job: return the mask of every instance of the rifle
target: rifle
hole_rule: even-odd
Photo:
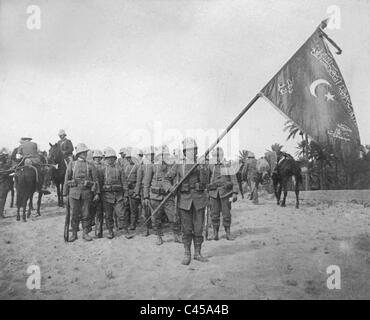
[[[205,152],[200,158],[204,158],[205,159],[208,155],[218,144],[224,137],[234,126],[241,118],[251,107],[258,99],[261,95],[259,92],[243,109],[238,115],[221,134],[216,140]],[[144,222],[144,226],[148,220],[152,218],[163,206],[168,200],[168,199],[174,195],[182,184],[192,173],[197,167],[200,163],[195,163],[190,169],[182,178],[172,189],[165,197],[159,205]]]
[[[64,229],[64,241],[67,242],[69,241],[69,235],[70,217],[70,207],[69,194],[67,194],[67,202],[66,213]]]

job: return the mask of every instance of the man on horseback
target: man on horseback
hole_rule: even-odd
[[[38,192],[45,194],[49,194],[51,193],[47,190],[46,179],[44,179],[46,171],[41,167],[42,161],[40,155],[38,151],[38,147],[36,143],[31,141],[33,139],[28,136],[26,137],[22,137],[20,141],[20,145],[18,148],[18,154],[22,159],[19,164],[23,164],[26,166],[34,167],[37,172],[37,186]]]
[[[73,146],[72,141],[66,138],[67,135],[64,129],[60,129],[58,133],[58,135],[60,138],[59,142],[58,140],[58,145],[59,145],[62,152],[64,156],[64,158],[67,162],[68,164],[73,158]]]

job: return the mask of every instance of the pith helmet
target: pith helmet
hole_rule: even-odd
[[[76,149],[76,152],[75,152],[77,156],[79,153],[90,151],[89,150],[85,144],[84,143],[81,143],[77,144],[77,145],[75,149]]]
[[[4,147],[0,149],[0,155],[8,155],[9,153],[9,151]]]
[[[97,157],[102,158],[103,158],[103,152],[100,150],[94,150],[93,153],[92,157],[95,158],[99,158]]]
[[[223,149],[221,147],[217,147],[213,149],[212,152],[212,157],[216,158],[218,153],[220,155],[221,155],[222,158],[224,154],[224,153]]]
[[[148,155],[155,154],[155,147],[153,146],[148,146],[150,147],[146,147],[144,150],[144,155]]]
[[[134,153],[132,148],[131,147],[127,147],[129,148],[126,148],[126,154],[125,152],[126,156],[127,157],[134,157]]]
[[[144,155],[144,151],[141,149],[139,149],[137,154],[140,156]]]
[[[109,147],[108,147],[104,149],[104,154],[105,158],[114,157],[116,158],[117,157],[116,154],[115,150],[113,148]]]
[[[184,150],[189,149],[193,149],[197,148],[197,144],[194,138],[188,137],[186,138],[182,141],[183,149]]]
[[[127,152],[126,148],[122,147],[121,149],[120,147],[119,154],[123,154],[121,153],[125,154],[127,153]]]
[[[64,129],[60,129],[58,133],[58,136],[66,136],[67,135]]]
[[[249,151],[248,152],[248,158],[255,158],[255,154],[253,152]]]
[[[28,140],[32,140],[32,137],[30,135],[26,135],[20,138],[22,139],[19,140],[23,141]]]

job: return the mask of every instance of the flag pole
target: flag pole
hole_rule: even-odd
[[[244,115],[260,97],[262,95],[258,93],[238,115],[211,145],[200,158],[206,158],[208,155],[225,136],[235,125]],[[165,203],[178,189],[181,185],[190,175],[195,169],[199,163],[195,163],[190,169],[176,185],[172,188],[171,192],[167,194],[160,204],[156,208],[148,218],[144,221],[143,225],[146,225],[149,219],[153,216],[162,208]]]

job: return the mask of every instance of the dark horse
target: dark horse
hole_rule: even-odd
[[[50,147],[48,158],[48,163],[52,165],[49,173],[52,181],[55,185],[57,190],[58,204],[59,208],[64,206],[63,195],[64,180],[67,167],[67,163],[62,152],[60,147],[57,143],[53,144],[49,143]]]
[[[20,219],[20,208],[23,207],[23,221],[26,222],[26,213],[27,203],[29,200],[29,206],[28,211],[27,218],[29,218],[31,214],[33,194],[37,191],[37,172],[35,167],[26,165],[16,170],[16,182],[17,196],[16,200],[17,210],[17,221],[21,220]],[[37,211],[37,215],[40,216],[40,212],[42,193],[38,191]]]
[[[275,195],[277,199],[277,204],[283,207],[287,206],[286,205],[286,199],[288,191],[288,184],[289,180],[293,177],[293,181],[296,198],[296,208],[299,208],[299,186],[302,182],[302,177],[301,170],[299,164],[295,161],[293,157],[287,154],[286,154],[285,158],[279,161],[273,173],[272,174],[272,178]],[[284,196],[281,204],[280,201],[282,190],[284,191]]]

